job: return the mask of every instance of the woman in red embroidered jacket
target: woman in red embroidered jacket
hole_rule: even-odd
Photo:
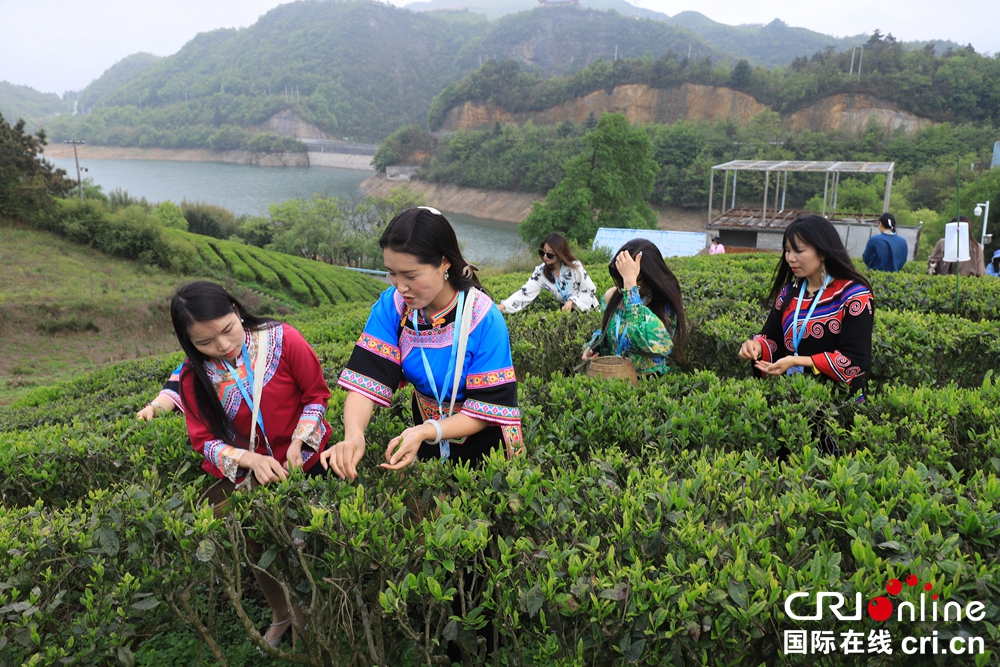
[[[871,366],[874,301],[869,283],[854,267],[836,229],[828,220],[818,215],[807,215],[794,220],[785,231],[783,243],[784,252],[778,264],[768,301],[773,305],[761,333],[743,344],[739,352],[740,358],[753,361],[758,376],[782,375],[809,372],[846,385],[852,393],[861,391]]]
[[[286,324],[253,316],[223,288],[208,281],[196,281],[179,287],[171,302],[171,318],[178,339],[187,356],[180,375],[180,398],[184,406],[187,428],[194,449],[205,457],[202,468],[211,475],[242,485],[252,471],[257,484],[265,484],[286,478],[289,468],[301,467],[309,474],[324,474],[318,460],[331,434],[324,416],[330,394],[318,358],[299,332]],[[264,639],[276,647],[292,619],[282,589],[271,577],[254,571],[271,607],[274,621]],[[264,354],[263,383],[257,428],[251,428],[255,363],[260,354]],[[266,331],[266,350],[259,345]],[[256,448],[249,447],[256,434]]]

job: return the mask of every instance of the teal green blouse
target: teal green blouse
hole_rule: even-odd
[[[619,355],[632,360],[638,374],[662,374],[669,371],[668,358],[673,348],[671,331],[676,330],[676,320],[671,309],[668,312],[669,329],[644,303],[637,287],[631,287],[609,321],[608,328],[597,350],[602,356]],[[602,297],[602,310],[606,310],[607,306]]]

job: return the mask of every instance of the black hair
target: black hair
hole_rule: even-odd
[[[640,271],[639,276],[651,293],[651,300],[647,307],[668,327],[667,312],[668,305],[672,309],[676,317],[676,331],[671,333],[676,351],[681,354],[687,339],[687,325],[680,285],[676,277],[665,263],[658,247],[646,239],[634,239],[624,244],[613,256],[608,266],[609,273],[618,288],[607,302],[602,322],[601,329],[606,335],[611,317],[623,299],[623,280],[615,261],[620,253],[628,252],[633,259],[641,252]]]
[[[783,240],[783,249],[792,248],[797,252],[801,251],[800,242],[814,247],[818,255],[822,256],[827,274],[832,278],[848,279],[872,289],[870,283],[854,266],[835,227],[824,216],[814,214],[797,217],[785,230]],[[772,305],[785,286],[795,281],[795,277],[788,264],[783,250],[774,272],[773,282],[768,300]]]
[[[382,250],[389,249],[396,252],[414,255],[419,263],[439,267],[446,257],[450,263],[449,276],[448,281],[455,290],[466,291],[473,287],[485,291],[474,272],[475,268],[467,272],[465,269],[472,266],[463,257],[453,228],[443,214],[429,207],[417,207],[403,211],[391,220],[379,240],[379,246]]]
[[[552,232],[542,239],[539,245],[539,254],[541,254],[545,245],[548,244],[563,264],[572,266],[578,262],[577,258],[573,254],[565,237],[557,232]],[[554,282],[555,278],[549,265],[543,263],[543,271],[545,275],[549,280]]]
[[[210,358],[198,350],[190,338],[189,329],[195,323],[206,322],[221,318],[235,312],[242,321],[243,327],[248,331],[263,329],[272,320],[255,316],[221,286],[210,281],[193,281],[180,286],[173,295],[170,306],[171,319],[177,338],[189,361],[196,378],[193,397],[183,395],[183,382],[181,399],[183,404],[196,406],[195,414],[211,431],[214,437],[232,445],[249,445],[249,439],[235,433],[205,369],[205,364]],[[265,350],[258,350],[258,354],[265,354]]]
[[[896,230],[896,221],[895,216],[891,213],[886,212],[880,216],[879,221],[882,226],[887,228],[894,233]]]
[[[715,243],[721,243],[721,241],[720,237],[716,236],[714,237],[712,237],[711,241]]]

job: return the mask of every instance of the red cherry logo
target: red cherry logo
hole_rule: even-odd
[[[918,579],[916,575],[910,574],[906,580],[907,585],[912,587],[917,585],[919,583]]]
[[[927,591],[931,591],[932,587],[932,585],[931,583],[927,583],[924,585],[924,589]]]
[[[884,621],[890,618],[892,614],[893,606],[890,600],[882,595],[869,602],[867,609],[869,616],[876,621]]]
[[[902,587],[902,583],[897,579],[891,579],[886,585],[886,590],[889,594],[894,596],[900,594]]]

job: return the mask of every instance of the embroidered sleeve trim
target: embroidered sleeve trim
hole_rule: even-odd
[[[515,425],[520,426],[520,410],[516,407],[493,404],[473,399],[467,399],[462,407],[461,413],[473,418],[502,425]]]
[[[466,388],[470,390],[493,387],[517,381],[515,371],[513,367],[508,367],[497,371],[492,371],[476,374],[468,374],[466,380]]]
[[[761,359],[767,363],[771,363],[774,358],[774,354],[777,350],[777,344],[762,334],[755,335],[753,340],[761,342],[762,355]]]
[[[854,380],[864,374],[860,367],[853,364],[852,360],[838,351],[816,354],[811,357],[815,366],[822,373],[835,380],[851,385]]]
[[[378,356],[393,362],[398,365],[401,363],[401,356],[399,347],[388,342],[382,340],[364,331],[357,342],[357,346]]]
[[[231,446],[220,440],[211,440],[205,444],[204,450],[205,458],[216,467],[231,481],[235,482],[240,474],[239,462],[246,451],[242,449]]]
[[[303,410],[295,430],[292,436],[292,440],[300,439],[305,446],[318,450],[326,431],[323,419],[326,409],[322,404],[308,404]]]
[[[382,407],[389,407],[393,392],[391,388],[371,378],[348,369],[344,369],[338,381],[338,385],[348,390],[364,395]]]
[[[179,393],[173,390],[167,389],[161,389],[160,393],[166,396],[173,402],[176,407],[180,412],[184,413],[184,407],[183,407]]]

